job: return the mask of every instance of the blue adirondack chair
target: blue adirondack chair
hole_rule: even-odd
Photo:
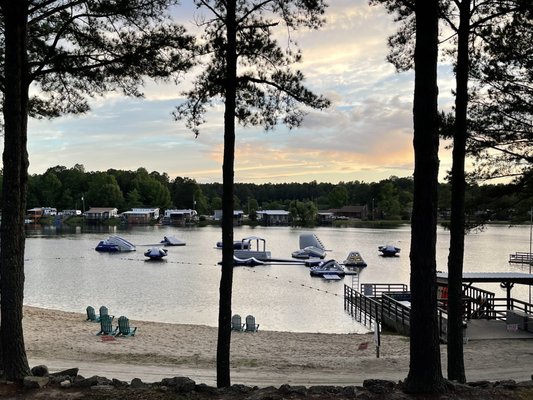
[[[259,328],[259,324],[256,324],[255,319],[256,318],[251,315],[248,315],[246,318],[245,331],[248,332],[257,332],[257,331]]]
[[[114,330],[112,325],[113,317],[106,314],[100,317],[101,330],[95,335],[114,335],[118,328],[117,326]]]
[[[241,316],[238,314],[236,314],[232,316],[231,325],[231,329],[235,331],[243,331],[245,326],[242,322]]]
[[[117,332],[116,330],[115,336],[126,336],[124,337],[134,336],[136,331],[137,327],[130,327],[128,318],[124,316],[122,316],[118,318],[118,323]]]
[[[93,307],[92,306],[88,306],[86,309],[87,317],[87,321],[94,322],[99,322],[100,318],[95,313],[95,311]]]

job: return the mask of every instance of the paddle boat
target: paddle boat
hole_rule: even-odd
[[[347,267],[354,268],[363,268],[367,266],[367,264],[364,260],[361,255],[358,251],[351,251],[343,262],[343,265]]]
[[[383,246],[379,246],[378,249],[382,256],[385,257],[392,257],[397,256],[400,251],[400,248],[390,245],[387,245]]]
[[[160,260],[168,254],[168,250],[160,247],[152,247],[143,254],[147,257],[152,260]]]
[[[317,266],[310,267],[310,275],[313,277],[322,277],[328,279],[332,278],[334,279],[338,279],[345,276],[345,271],[343,267],[335,260],[331,259],[331,260],[326,261]]]

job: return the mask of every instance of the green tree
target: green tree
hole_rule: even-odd
[[[47,171],[41,178],[41,193],[40,198],[43,206],[52,207],[56,206],[61,193],[62,186],[61,182],[55,173]]]
[[[115,177],[104,172],[93,173],[90,180],[88,192],[85,195],[85,202],[91,207],[115,207],[122,211],[124,204],[124,198],[121,189],[116,181]]]
[[[402,210],[400,199],[397,189],[391,181],[387,180],[381,182],[379,195],[378,205],[385,219],[399,219],[401,214]]]
[[[462,327],[463,319],[463,305],[462,301],[463,293],[462,281],[464,254],[464,238],[466,226],[465,215],[465,199],[466,183],[465,162],[469,132],[468,116],[470,67],[473,63],[470,54],[474,52],[479,59],[483,50],[474,38],[480,37],[483,41],[490,40],[491,34],[487,35],[487,26],[494,25],[498,26],[512,14],[523,9],[521,0],[502,2],[490,1],[479,4],[475,1],[469,0],[457,0],[453,3],[458,12],[458,24],[451,19],[454,10],[448,10],[444,15],[450,27],[457,33],[456,42],[456,57],[455,74],[456,78],[455,93],[455,106],[451,182],[452,187],[450,231],[450,250],[448,258],[448,271],[449,275],[448,284],[448,378],[461,382],[466,382],[464,365]],[[508,45],[507,50],[511,50]]]
[[[212,211],[217,210],[221,210],[222,208],[222,198],[218,196],[216,196],[211,199],[211,209]]]
[[[208,213],[209,209],[208,205],[208,201],[199,185],[197,189],[194,193],[194,208],[200,215],[204,215]]]
[[[131,183],[135,189],[137,189],[141,199],[141,203],[146,207],[157,207],[163,209],[170,207],[171,201],[170,192],[167,186],[151,175],[143,168],[138,168],[134,178]]]
[[[126,196],[125,203],[125,207],[126,209],[139,208],[143,207],[144,205],[141,199],[141,195],[137,189],[133,189],[127,193]]]
[[[452,189],[450,235],[450,251],[448,261],[449,280],[448,285],[448,378],[462,382],[466,381],[463,356],[462,319],[462,278],[464,251],[465,215],[465,166],[466,146],[468,135],[468,125],[467,121],[469,98],[468,88],[470,68],[473,62],[469,55],[473,53],[479,59],[486,50],[482,43],[490,40],[494,32],[491,26],[501,26],[513,14],[524,11],[527,6],[531,10],[531,3],[520,0],[492,1],[453,0],[440,2],[440,17],[454,33],[450,39],[451,46],[447,48],[446,52],[454,62],[456,79],[455,94],[455,112],[451,134],[453,138],[453,162],[451,176]],[[384,3],[389,11],[396,12],[397,20],[404,22],[399,31],[388,41],[392,48],[389,58],[399,69],[407,69],[411,67],[413,45],[414,19],[413,2],[398,0],[370,0],[374,3]]]
[[[329,204],[330,208],[340,208],[347,205],[348,197],[348,191],[344,185],[338,184],[340,185],[335,186],[328,196]]]
[[[184,29],[170,23],[165,11],[170,2],[162,0],[134,0],[126,2],[60,1],[11,1],[1,0],[0,5],[0,17],[3,30],[0,41],[3,50],[0,56],[1,91],[4,122],[4,146],[3,159],[4,171],[3,194],[1,207],[3,211],[0,237],[1,309],[1,352],[4,375],[9,380],[19,380],[29,374],[22,333],[22,305],[24,281],[24,221],[28,180],[27,127],[28,116],[43,117],[56,117],[65,113],[79,113],[88,111],[88,98],[113,90],[122,90],[125,94],[139,96],[138,87],[146,76],[164,79],[190,66],[190,57],[183,57],[182,50],[191,40],[184,35]],[[35,85],[34,96],[30,98],[30,85]]]
[[[303,226],[311,226],[315,224],[318,211],[314,202],[310,201],[305,201],[303,202],[296,200],[289,203],[289,212],[291,213],[291,217],[294,223]]]
[[[223,203],[222,238],[223,243],[217,352],[217,386],[222,387],[230,386],[231,299],[233,275],[233,236],[235,125],[237,120],[244,125],[261,125],[268,129],[274,128],[280,121],[291,127],[299,126],[304,114],[298,107],[298,102],[319,109],[329,105],[328,101],[313,94],[302,85],[303,75],[300,71],[292,71],[290,66],[301,59],[301,52],[293,50],[294,46],[284,51],[273,37],[273,28],[283,23],[289,32],[301,26],[317,28],[321,25],[325,6],[322,0],[311,1],[249,0],[229,0],[222,2],[211,0],[197,0],[195,4],[211,14],[203,22],[205,47],[202,53],[212,55],[197,79],[192,90],[186,93],[188,100],[177,109],[176,118],[186,118],[187,124],[197,135],[208,106],[213,104],[215,98],[221,98],[224,104]]]
[[[258,214],[257,216],[257,212],[259,209],[259,205],[256,199],[254,198],[250,198],[252,199],[248,199],[248,216],[250,220],[255,221],[257,220]]]
[[[171,199],[174,205],[175,206],[180,209],[192,209],[195,195],[200,189],[197,183],[194,179],[178,177],[176,177],[171,185]]]
[[[533,137],[533,77],[531,44],[533,40],[533,2],[516,0],[507,2],[509,8],[514,6],[517,10],[498,23],[482,25],[481,34],[485,39],[482,53],[478,52],[472,61],[471,76],[473,83],[473,93],[480,93],[484,95],[472,96],[471,102],[468,144],[469,153],[475,157],[476,165],[475,177],[482,180],[514,177],[517,181],[531,172]]]

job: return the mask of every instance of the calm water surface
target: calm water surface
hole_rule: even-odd
[[[220,227],[182,228],[166,226],[125,228],[108,228],[98,231],[88,231],[63,227],[48,227],[27,230],[25,304],[68,311],[84,312],[87,305],[106,305],[114,316],[125,315],[132,319],[165,322],[217,326],[218,300],[221,252],[214,246],[221,238]],[[310,277],[308,268],[300,265],[266,265],[254,267],[235,267],[234,274],[232,311],[243,316],[253,314],[262,329],[302,332],[345,333],[363,332],[367,331],[343,311],[343,286],[352,284],[352,277],[333,282]],[[409,283],[409,262],[410,226],[403,226],[395,229],[334,228],[301,229],[286,227],[235,228],[235,240],[252,235],[264,237],[274,258],[290,258],[291,253],[298,248],[299,233],[312,231],[317,234],[329,251],[327,257],[343,261],[349,251],[359,250],[369,266],[360,274],[360,283]],[[484,231],[466,236],[465,272],[486,271],[504,271],[529,272],[529,266],[508,264],[508,255],[517,251],[529,251],[529,227],[490,226]],[[98,241],[116,233],[137,245],[137,252],[113,254],[98,253],[94,249]],[[151,245],[159,243],[165,235],[173,235],[187,242],[186,246],[169,248],[169,255],[161,262],[146,261],[143,252]],[[438,269],[445,272],[450,238],[448,232],[439,227],[437,257]],[[377,246],[391,243],[402,249],[400,258],[383,258],[378,255]],[[513,291],[514,297],[528,300],[528,288],[517,286]],[[487,285],[487,289],[503,297],[504,291],[497,285]]]

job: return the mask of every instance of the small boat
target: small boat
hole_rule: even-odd
[[[96,251],[101,252],[108,252],[112,253],[121,251],[120,250],[120,248],[115,244],[110,243],[105,240],[103,240],[99,242],[95,248]]]
[[[292,253],[292,257],[298,259],[302,259],[317,258],[321,259],[325,258],[326,254],[326,252],[322,249],[318,248],[314,246],[308,246],[304,248],[297,250]]]
[[[347,267],[354,268],[363,268],[367,266],[367,264],[364,260],[361,255],[358,251],[353,251],[348,254],[348,255],[346,259],[344,260],[343,265]]]
[[[320,277],[329,278],[330,276],[343,277],[345,276],[345,271],[342,266],[339,265],[337,261],[332,259],[325,262],[317,266],[310,267],[310,275],[314,277]]]
[[[143,254],[150,259],[155,260],[159,260],[168,255],[168,250],[163,248],[157,247],[152,247]]]
[[[238,241],[234,241],[233,244],[233,249],[241,250],[244,249],[248,249],[249,244],[248,242]],[[220,249],[222,249],[223,243],[224,242],[220,241],[216,243],[216,247]]]
[[[166,246],[185,246],[186,244],[185,242],[179,239],[178,239],[174,236],[164,236],[163,240],[160,242]]]
[[[112,235],[106,239],[99,242],[95,249],[96,251],[103,252],[113,252],[132,251],[136,251],[136,246],[132,243],[116,235]]]
[[[400,248],[390,245],[387,245],[383,246],[379,246],[378,249],[382,256],[385,257],[392,257],[396,256],[400,252]]]
[[[262,238],[254,236],[252,236],[242,239],[241,244],[242,242],[241,249],[234,249],[234,256],[241,259],[247,259],[253,257],[261,261],[265,261],[271,259],[271,252],[266,250],[266,240]]]

